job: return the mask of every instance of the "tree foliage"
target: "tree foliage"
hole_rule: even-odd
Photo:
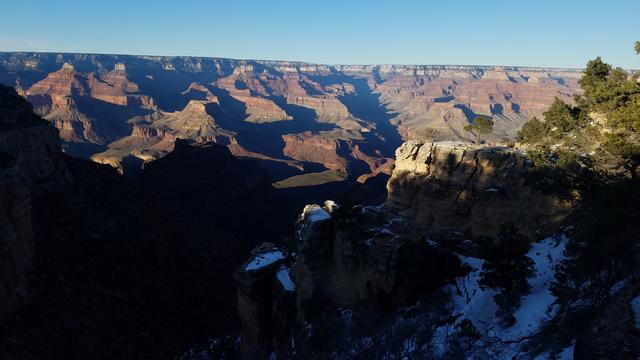
[[[518,140],[527,147],[527,151],[534,164],[531,179],[533,183],[558,194],[576,194],[572,197],[577,203],[575,210],[568,221],[575,227],[568,240],[567,251],[568,258],[557,271],[558,280],[554,286],[554,294],[562,299],[573,298],[592,299],[595,303],[606,300],[614,283],[627,277],[637,269],[640,253],[637,221],[640,217],[640,180],[637,173],[640,166],[640,83],[637,77],[622,69],[613,67],[598,57],[588,63],[580,83],[583,93],[575,98],[575,105],[570,105],[556,100],[544,114],[544,120],[533,119],[525,124],[519,133]],[[636,51],[640,51],[640,44],[636,43]]]
[[[476,117],[470,124],[464,126],[464,130],[470,133],[476,137],[476,144],[479,144],[481,141],[481,135],[485,135],[490,134],[493,128],[494,123],[492,117],[488,116],[481,115]]]
[[[631,178],[637,178],[637,170],[640,165],[640,143],[633,141],[628,141],[627,137],[623,134],[617,133],[612,134],[605,134],[605,140],[603,144],[603,149],[613,156],[622,159],[622,167],[630,174]]]
[[[583,89],[585,98],[589,99],[593,99],[597,98],[598,89],[607,79],[612,69],[611,65],[604,63],[600,57],[597,58],[588,62],[583,77],[578,81],[582,88]]]
[[[557,136],[561,136],[569,132],[571,132],[586,125],[586,114],[578,107],[573,107],[556,98],[555,100],[549,108],[544,114],[545,120],[551,132]]]
[[[529,152],[539,165],[579,164],[581,172],[590,167],[599,171],[619,170],[635,178],[640,164],[640,82],[623,69],[614,68],[598,57],[588,62],[583,76],[579,81],[583,91],[582,95],[576,96],[576,106],[568,105],[557,98],[544,114],[544,121],[533,119],[524,125],[518,135],[518,140],[531,147]]]
[[[548,122],[540,121],[536,116],[529,121],[525,123],[519,132],[517,136],[518,141],[523,143],[534,144],[538,143],[547,136],[550,128]]]

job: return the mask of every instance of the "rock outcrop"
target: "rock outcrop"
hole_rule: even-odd
[[[13,304],[18,296],[25,296],[27,292],[29,276],[33,268],[34,256],[34,239],[32,219],[32,203],[40,197],[61,190],[69,184],[70,176],[60,153],[60,143],[56,130],[34,114],[31,105],[18,96],[14,90],[0,85],[0,314]]]
[[[531,167],[524,151],[501,147],[479,146],[453,142],[423,143],[409,140],[396,151],[395,169],[387,185],[388,193],[386,207],[407,217],[426,227],[434,234],[453,231],[461,232],[471,238],[494,237],[505,222],[511,222],[532,240],[553,232],[568,213],[572,203],[543,193],[526,180]]]
[[[156,160],[166,155],[174,149],[174,144],[177,139],[175,135],[165,128],[157,128],[141,125],[133,125],[131,135],[120,139],[110,144],[106,151],[92,155],[91,160],[98,163],[109,165],[117,169],[119,173],[125,174],[125,163],[135,165],[127,170],[134,171],[141,169],[144,163]]]
[[[173,151],[175,139],[188,139],[197,142],[204,142],[211,141],[229,144],[235,135],[218,127],[212,115],[208,114],[207,107],[217,103],[200,100],[190,100],[183,110],[171,113],[157,111],[149,115],[133,119],[132,134],[111,143],[106,151],[94,155],[90,158],[96,162],[113,166],[121,173],[125,173],[124,162],[133,162],[130,171],[136,172],[140,170],[144,164],[158,159]]]
[[[91,97],[95,99],[116,105],[123,106],[137,106],[149,109],[153,109],[155,105],[151,97],[137,94],[140,90],[138,85],[127,78],[128,75],[124,63],[117,63],[112,71],[107,73],[98,75],[91,73],[87,75],[87,84],[89,85]]]
[[[154,100],[149,96],[140,94],[138,85],[128,80],[124,64],[117,63],[112,71],[102,74],[79,72],[72,63],[65,62],[59,70],[48,74],[47,77],[35,83],[24,92],[24,96],[33,104],[37,113],[47,120],[51,121],[60,131],[61,138],[65,141],[73,143],[83,143],[106,144],[124,135],[125,121],[131,116],[148,112],[155,108]]]
[[[230,96],[239,102],[244,106],[243,110],[246,115],[245,121],[258,124],[265,123],[293,120],[286,112],[270,99],[264,97],[252,95],[250,88],[238,89],[235,83],[239,81],[236,76],[231,76],[217,81],[216,85],[222,89],[226,90]]]
[[[244,265],[233,274],[238,288],[237,297],[237,306],[242,319],[242,325],[243,341],[241,345],[241,352],[245,358],[267,358],[271,352],[275,351],[282,354],[290,354],[288,343],[278,336],[290,334],[293,329],[294,322],[295,294],[295,285],[291,279],[290,268],[285,264],[287,255],[282,250],[270,243],[266,243],[259,246],[252,251],[250,261]]]
[[[359,207],[346,211],[333,201],[327,201],[324,206],[310,205],[305,207],[296,224],[293,252],[289,253],[271,244],[264,244],[254,250],[250,259],[234,273],[238,290],[238,310],[243,323],[241,351],[243,358],[265,358],[272,353],[288,358],[309,356],[318,350],[317,346],[331,336],[331,319],[337,309],[357,309],[374,307],[378,311],[388,311],[401,305],[410,305],[461,271],[459,260],[453,254],[430,246],[416,225],[380,207]]]
[[[282,136],[285,143],[283,154],[293,159],[301,161],[323,164],[328,169],[347,172],[347,159],[343,157],[345,152],[348,152],[348,144],[338,139],[318,136],[310,132],[306,132],[301,134],[290,134]]]

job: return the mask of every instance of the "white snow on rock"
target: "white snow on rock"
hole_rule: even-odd
[[[634,315],[635,321],[635,327],[640,330],[640,296],[636,297],[637,298],[632,299],[631,304]]]
[[[551,294],[550,286],[555,276],[555,268],[564,258],[565,243],[563,238],[559,243],[556,239],[548,238],[538,243],[534,243],[527,256],[531,258],[535,264],[535,275],[528,279],[531,287],[531,294],[522,298],[521,307],[514,314],[517,322],[506,332],[507,337],[512,340],[533,334],[545,322],[549,320],[557,314],[558,307],[554,305],[556,298]]]
[[[331,219],[331,217],[329,213],[318,205],[307,205],[303,210],[301,218],[307,221],[313,222],[317,222],[324,221]]]
[[[334,201],[332,200],[326,200],[324,204],[325,209],[330,213],[331,213],[336,210],[340,209],[340,205]]]
[[[290,269],[284,266],[282,266],[279,270],[276,275],[279,282],[282,286],[285,291],[291,292],[295,291],[295,285],[292,280],[290,276]]]
[[[498,358],[510,359],[521,354],[520,346],[524,344],[524,339],[536,333],[544,323],[556,315],[559,306],[555,305],[556,298],[550,293],[550,286],[555,276],[555,268],[564,258],[566,238],[562,235],[557,237],[551,237],[533,244],[527,255],[534,261],[535,274],[528,279],[532,292],[522,298],[521,305],[514,313],[516,320],[515,325],[503,329],[499,319],[496,319],[495,314],[498,307],[492,299],[496,292],[490,288],[481,289],[479,282],[484,260],[478,258],[459,256],[462,263],[471,267],[472,271],[465,276],[456,279],[456,283],[447,287],[451,297],[451,316],[456,318],[455,322],[437,328],[431,342],[431,346],[437,357],[445,356],[448,345],[447,338],[456,332],[456,326],[465,320],[470,320],[480,334],[484,334],[487,346],[483,349],[488,353],[494,352],[490,344],[499,344],[494,353]]]
[[[273,264],[274,263],[285,258],[285,254],[281,251],[274,251],[270,252],[256,255],[245,267],[245,271],[253,271],[258,270]]]
[[[559,353],[556,359],[559,360],[573,360],[574,358],[575,340],[574,340],[571,345],[564,349],[563,350],[563,351]]]

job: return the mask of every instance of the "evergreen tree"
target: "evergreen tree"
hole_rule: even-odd
[[[550,166],[569,165],[566,169],[581,172],[585,169],[603,171],[618,169],[624,171],[626,175],[633,178],[637,177],[637,170],[640,166],[640,82],[623,69],[615,68],[598,58],[589,61],[583,76],[579,81],[584,93],[576,98],[577,106],[572,106],[557,99],[544,114],[544,123],[535,118],[525,124],[519,133],[518,139],[529,146],[529,155],[537,165]],[[567,172],[571,177],[579,175]]]
[[[613,134],[605,134],[605,140],[603,144],[603,148],[615,157],[619,158],[620,163],[622,168],[626,170],[632,179],[636,179],[638,167],[640,167],[640,144],[635,141],[630,141],[626,135],[618,132]]]
[[[557,97],[549,108],[544,114],[545,120],[552,133],[561,136],[582,126],[586,123],[586,116],[579,108],[575,108],[565,103]]]
[[[476,144],[480,144],[481,140],[481,135],[485,135],[491,133],[494,123],[492,118],[488,116],[481,116],[476,117],[469,125],[464,126],[464,130],[470,133],[476,137]]]
[[[537,117],[533,117],[530,121],[526,122],[518,133],[517,137],[518,141],[525,143],[534,144],[538,143],[545,137],[546,137],[549,131],[549,127],[548,123],[540,121]]]

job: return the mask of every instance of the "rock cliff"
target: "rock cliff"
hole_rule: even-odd
[[[387,185],[388,193],[386,207],[410,218],[429,229],[433,233],[457,231],[470,238],[495,237],[504,221],[510,221],[533,241],[553,232],[568,213],[572,204],[569,200],[561,200],[557,197],[544,194],[527,181],[531,165],[524,151],[516,149],[473,145],[453,142],[423,143],[409,140],[397,149],[395,168]]]
[[[0,86],[0,267],[0,312],[12,305],[17,296],[26,296],[29,276],[33,269],[34,255],[34,236],[32,228],[32,203],[39,198],[64,188],[70,183],[70,176],[60,153],[60,142],[55,129],[48,126],[46,122],[34,115],[31,106],[19,97],[13,89]]]
[[[238,290],[238,309],[243,325],[241,351],[243,358],[266,358],[272,351],[286,358],[309,356],[321,350],[336,329],[340,308],[359,313],[384,312],[403,306],[408,306],[461,272],[459,261],[453,254],[430,246],[418,226],[379,207],[359,207],[346,211],[333,201],[327,201],[324,206],[312,205],[305,207],[295,227],[295,237],[290,251],[266,243],[254,250],[250,259],[234,273]]]

